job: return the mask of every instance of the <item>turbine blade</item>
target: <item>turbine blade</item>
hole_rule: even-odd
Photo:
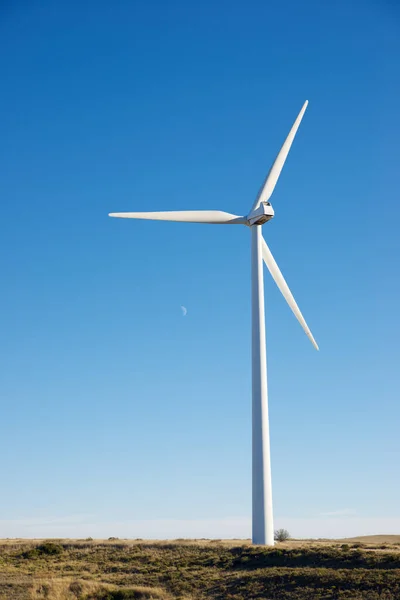
[[[304,318],[301,313],[299,308],[282,274],[267,244],[263,238],[262,241],[262,251],[263,259],[271,275],[295,316],[301,325],[316,350],[320,350]]]
[[[263,202],[267,202],[271,196],[273,192],[285,162],[298,129],[308,104],[307,100],[303,106],[292,127],[270,170],[254,204],[252,210],[255,210]]]
[[[219,224],[248,224],[247,219],[246,218],[221,211],[209,210],[191,210],[189,211],[174,211],[152,212],[131,212],[109,213],[110,217],[144,219],[170,221],[181,222]]]

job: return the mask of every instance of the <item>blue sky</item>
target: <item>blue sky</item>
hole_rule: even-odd
[[[311,101],[272,199],[276,218],[263,229],[265,236],[322,350],[315,352],[266,272],[267,327],[274,507],[278,525],[291,527],[293,535],[400,533],[399,435],[399,192],[398,177],[400,10],[392,1],[322,3],[316,0],[212,2],[60,2],[8,2],[0,10],[0,165],[0,333],[0,473],[0,536],[117,535],[133,537],[250,535],[251,483],[250,236],[245,228],[109,220],[108,211],[216,208],[241,215],[249,210],[260,185],[304,100]]]

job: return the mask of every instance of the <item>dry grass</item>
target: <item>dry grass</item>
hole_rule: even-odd
[[[145,600],[171,600],[171,596],[162,589],[142,586],[137,586],[124,588],[120,588],[107,584],[79,579],[61,578],[55,579],[37,579],[32,584],[30,592],[30,600],[76,600],[83,598],[86,600],[96,600],[102,598],[111,599],[113,593],[125,593],[127,598],[135,598]]]
[[[267,600],[365,600],[400,600],[400,536],[372,536],[350,540],[291,540],[278,544],[273,549],[250,545],[250,540],[181,540],[167,541],[119,540],[0,540],[0,600],[7,600],[178,600]]]
[[[208,539],[204,538],[200,539],[183,539],[183,538],[167,540],[143,540],[142,538],[132,539],[113,538],[105,539],[96,539],[90,538],[80,539],[70,538],[72,539],[50,538],[53,543],[68,543],[76,545],[88,546],[96,546],[101,545],[113,547],[115,544],[127,546],[133,546],[145,544],[150,544],[154,546],[165,546],[165,544],[190,545],[204,546],[209,544],[227,547],[252,546],[251,539]],[[366,545],[387,544],[392,544],[396,545],[400,544],[400,535],[391,535],[380,535],[360,536],[351,538],[331,539],[326,538],[290,539],[285,542],[279,543],[279,547],[293,548],[315,546],[339,546],[345,543],[361,543]],[[21,538],[8,538],[6,539],[0,539],[0,546],[12,546],[19,547],[23,544],[30,544],[37,545],[50,540],[47,538],[33,538],[29,539]]]

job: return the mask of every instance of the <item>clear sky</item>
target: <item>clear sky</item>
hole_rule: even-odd
[[[274,504],[277,525],[289,528],[293,535],[313,536],[400,532],[399,349],[399,201],[400,9],[395,1],[248,0],[211,2],[161,1],[2,1],[0,13],[0,287],[0,537],[26,536],[217,537],[250,536],[251,479],[250,237],[247,228],[127,221],[107,218],[108,211],[216,209],[245,214],[305,99],[310,103],[272,199],[276,217],[263,232],[321,349],[316,353],[266,271],[267,332]]]

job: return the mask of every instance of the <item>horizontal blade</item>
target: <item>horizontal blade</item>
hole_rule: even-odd
[[[283,167],[298,129],[308,104],[307,100],[303,106],[290,131],[269,172],[254,204],[252,210],[255,210],[263,202],[267,202],[271,196],[273,192]]]
[[[248,224],[247,219],[242,217],[221,211],[209,210],[174,211],[154,212],[131,212],[109,213],[110,217],[143,219],[182,222],[217,224]]]
[[[262,251],[263,259],[270,273],[294,314],[312,343],[316,350],[320,350],[304,318],[301,313],[297,304],[270,250],[264,239],[262,239]]]

